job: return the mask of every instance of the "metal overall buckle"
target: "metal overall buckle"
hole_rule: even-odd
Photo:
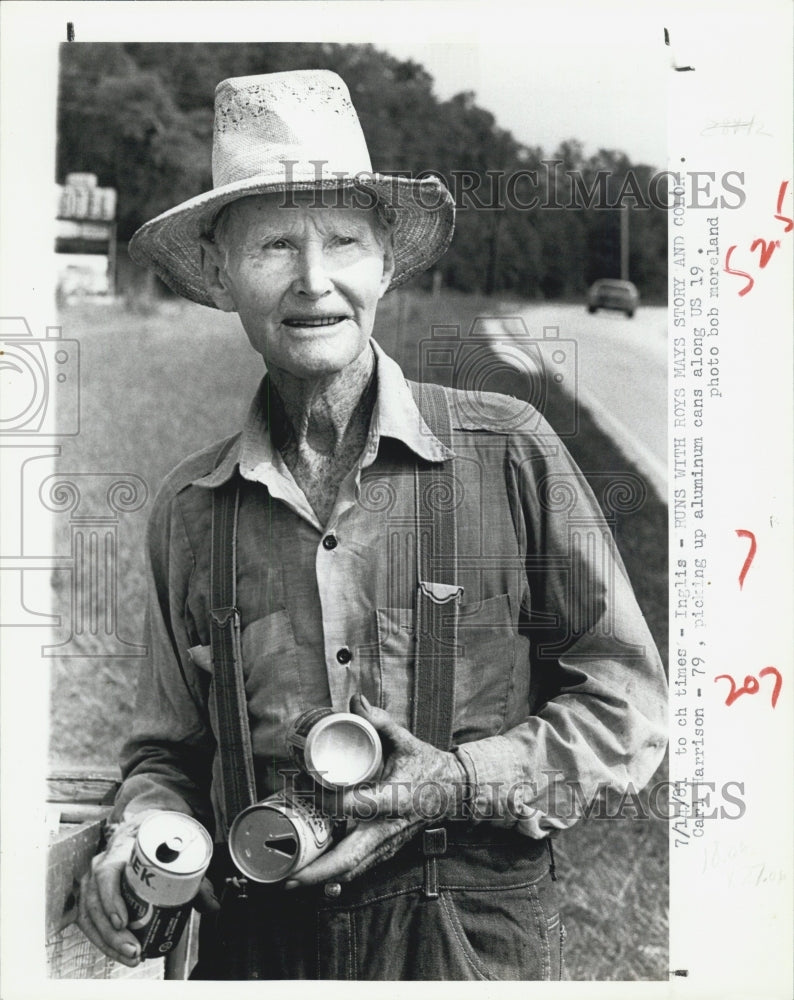
[[[423,893],[425,899],[435,899],[439,897],[438,881],[437,858],[447,853],[447,830],[444,826],[425,829],[422,835],[422,852],[424,856],[424,884]]]

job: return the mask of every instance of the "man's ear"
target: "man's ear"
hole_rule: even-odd
[[[380,291],[380,298],[384,295],[390,284],[395,271],[395,263],[392,239],[390,233],[385,242],[384,255],[383,276],[381,280]]]
[[[236,311],[236,306],[230,291],[226,274],[224,255],[218,246],[210,240],[202,238],[200,242],[201,252],[201,264],[205,287],[217,308],[223,311],[230,312]]]

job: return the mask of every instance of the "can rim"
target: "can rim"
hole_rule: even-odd
[[[210,862],[214,847],[211,837],[202,823],[188,814],[170,810],[158,810],[143,819],[138,829],[136,837],[137,844],[141,854],[145,856],[149,863],[167,873],[170,878],[187,880],[205,872]],[[188,824],[195,833],[196,837],[203,840],[205,848],[202,861],[188,871],[175,871],[153,856],[149,843],[144,843],[144,835],[148,838],[151,834],[147,827],[153,828],[156,823],[173,822],[176,817],[179,822]],[[154,836],[154,840],[160,839]]]
[[[254,874],[245,861],[241,862],[238,857],[235,842],[235,835],[243,820],[251,814],[264,811],[273,812],[284,817],[291,824],[295,834],[296,839],[300,844],[300,833],[296,825],[279,805],[284,804],[289,805],[289,801],[285,796],[283,801],[276,801],[278,794],[259,802],[253,803],[242,810],[234,819],[229,829],[228,840],[228,850],[233,862],[245,877],[262,884],[271,884],[283,881],[295,868],[295,859],[290,867],[280,874],[272,878],[264,878],[258,874]]]
[[[353,713],[336,712],[319,719],[309,730],[303,752],[306,768],[316,780],[326,788],[333,789],[348,787],[368,781],[377,772],[382,760],[382,750],[380,738],[373,725],[366,719]],[[373,752],[372,760],[362,775],[346,782],[335,782],[330,780],[320,771],[314,758],[314,744],[325,729],[341,723],[354,724],[367,736]]]

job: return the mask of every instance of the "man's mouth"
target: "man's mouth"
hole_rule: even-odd
[[[325,327],[335,325],[349,318],[343,315],[336,316],[308,317],[290,317],[282,320],[283,325],[291,327]]]

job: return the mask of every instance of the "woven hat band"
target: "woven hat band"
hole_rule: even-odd
[[[370,176],[372,172],[368,162],[339,157],[332,160],[325,156],[307,156],[305,146],[284,147],[275,158],[272,149],[259,145],[238,153],[224,164],[222,171],[214,172],[214,182],[216,187],[237,183],[250,179],[267,179],[275,186],[289,187],[295,184],[304,184],[347,181],[362,176]]]

